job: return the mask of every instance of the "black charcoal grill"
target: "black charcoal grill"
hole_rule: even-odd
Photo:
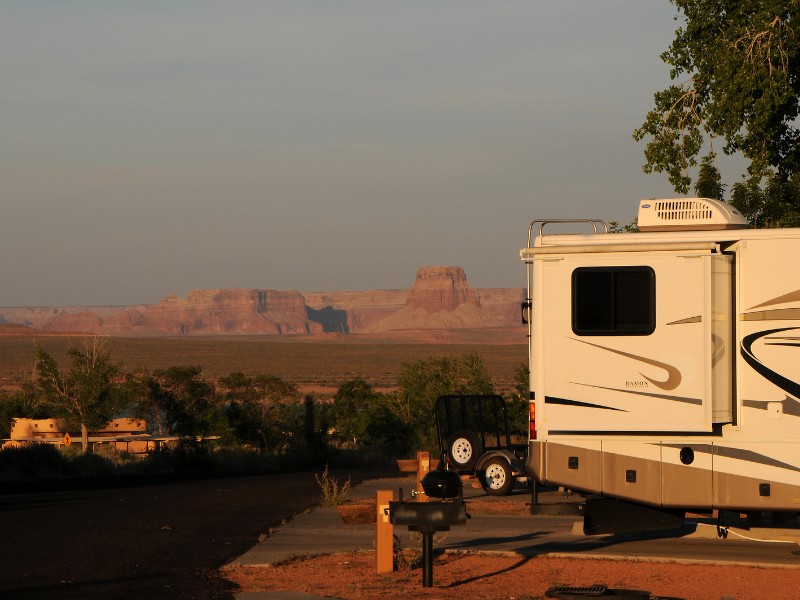
[[[407,526],[409,531],[419,532],[422,536],[423,552],[423,587],[431,587],[433,583],[432,571],[433,553],[433,534],[442,531],[448,531],[452,525],[463,525],[469,517],[463,497],[463,484],[459,475],[454,471],[449,470],[443,457],[438,468],[428,473],[420,482],[425,495],[430,499],[426,502],[404,502],[401,489],[399,500],[390,502],[389,511],[390,522],[394,525]]]

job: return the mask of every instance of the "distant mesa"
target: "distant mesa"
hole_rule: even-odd
[[[416,279],[406,301],[406,307],[423,308],[431,314],[442,310],[451,312],[463,305],[479,306],[477,295],[470,289],[463,267],[423,267],[417,270]]]
[[[3,322],[0,319],[0,336],[25,336],[36,332],[31,328],[20,324]]]
[[[90,333],[125,336],[270,335],[308,336],[318,334],[382,334],[414,330],[447,330],[519,327],[519,307],[525,293],[519,288],[471,289],[463,268],[455,266],[420,267],[411,290],[344,291],[301,293],[295,290],[241,289],[193,290],[184,298],[171,294],[156,304],[119,307],[72,307],[0,308],[0,335],[13,335],[33,329],[49,333]]]

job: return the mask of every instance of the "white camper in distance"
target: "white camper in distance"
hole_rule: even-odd
[[[739,511],[800,511],[800,229],[748,229],[746,220],[732,207],[720,201],[698,198],[640,201],[638,222],[641,233],[610,234],[602,220],[583,221],[591,233],[545,235],[544,229],[558,220],[533,221],[522,257],[528,271],[527,320],[529,324],[530,394],[531,399],[528,474],[537,481],[662,509],[731,509]]]

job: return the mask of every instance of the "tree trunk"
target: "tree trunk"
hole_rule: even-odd
[[[88,452],[89,447],[88,436],[88,427],[83,423],[81,423],[81,430],[82,450],[84,453]]]

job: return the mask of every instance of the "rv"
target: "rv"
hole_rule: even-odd
[[[640,201],[637,233],[610,233],[602,220],[534,220],[529,229],[527,246],[520,253],[528,273],[528,293],[522,309],[528,325],[530,370],[530,433],[526,472],[536,481],[663,511],[718,510],[748,511],[800,511],[800,229],[753,229],[732,206],[709,198]],[[575,234],[552,233],[556,223],[578,223],[587,232]]]

